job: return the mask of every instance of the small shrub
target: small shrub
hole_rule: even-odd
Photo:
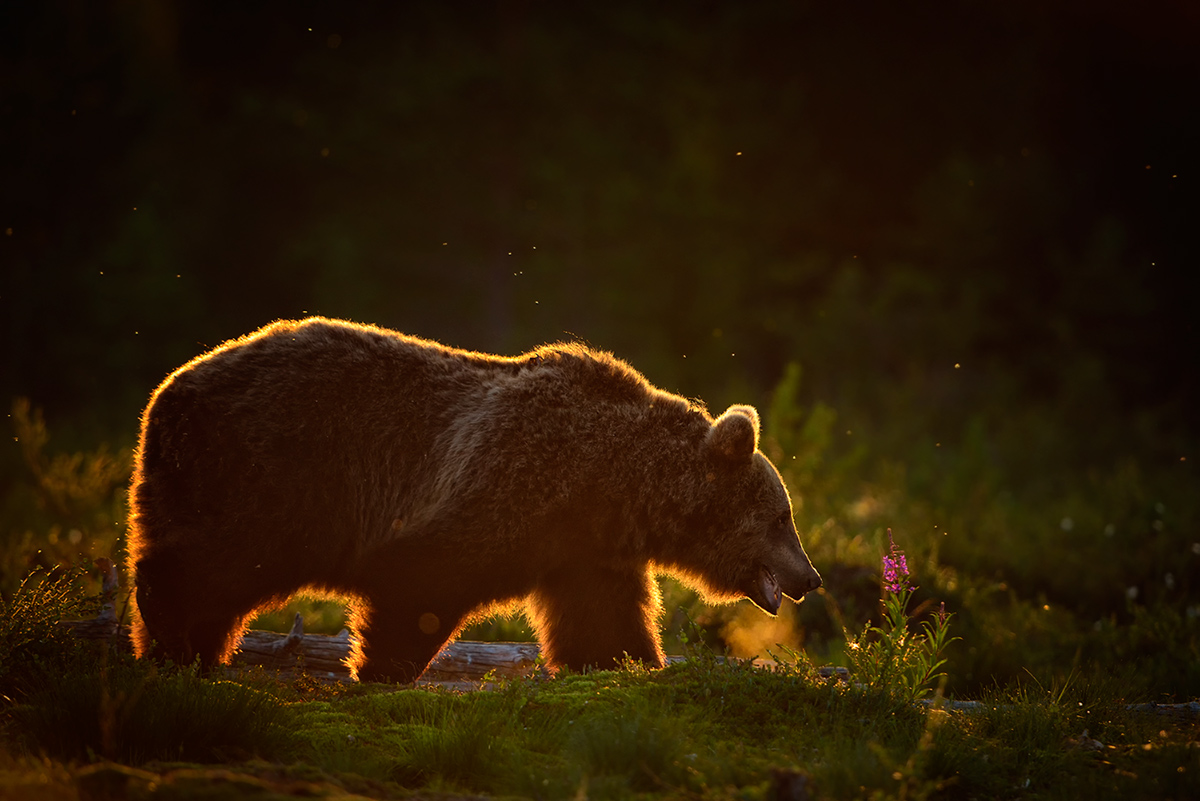
[[[132,466],[132,449],[112,449],[104,443],[94,450],[54,453],[49,451],[50,434],[41,412],[24,397],[14,400],[10,417],[20,458],[6,467],[13,471],[13,481],[0,495],[0,592],[13,593],[20,578],[35,568],[51,569],[54,565],[114,556],[118,551],[126,517],[125,490]]]
[[[25,577],[9,601],[0,598],[0,695],[11,697],[22,693],[33,679],[49,674],[60,673],[76,661],[80,652],[89,645],[81,642],[59,624],[61,620],[85,617],[94,611],[98,599],[86,597],[79,579],[86,574],[82,567],[51,572],[39,569]]]

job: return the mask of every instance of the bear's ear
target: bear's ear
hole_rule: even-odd
[[[759,432],[759,420],[757,412],[753,407],[744,405],[733,405],[715,420],[707,435],[707,446],[722,458],[732,462],[748,461],[757,448]]]

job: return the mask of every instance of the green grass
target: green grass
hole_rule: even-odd
[[[33,752],[67,760],[107,759],[134,764],[155,760],[215,762],[281,754],[290,738],[290,714],[274,694],[244,683],[202,679],[194,668],[157,670],[132,662],[127,655],[102,656],[99,668],[79,666],[66,672],[49,674],[32,684],[28,692],[6,714],[14,730]]]
[[[688,660],[656,672],[632,664],[620,670],[506,681],[493,690],[466,693],[376,685],[326,685],[304,677],[286,683],[255,672],[238,678],[202,675],[193,667],[155,666],[100,646],[49,637],[38,652],[41,673],[26,670],[0,706],[0,798],[72,798],[407,797],[410,793],[525,798],[771,799],[781,776],[800,776],[817,798],[1061,798],[1195,797],[1200,791],[1200,752],[1196,723],[1129,711],[1130,687],[1115,673],[1100,681],[1075,673],[1062,682],[1042,685],[1032,677],[986,694],[974,711],[947,711],[939,695],[928,705],[913,703],[913,687],[893,671],[866,685],[822,678],[802,653],[780,647],[773,670],[719,657],[704,643],[704,630],[694,624],[680,635]],[[46,627],[53,613],[76,608],[60,581],[44,580],[14,599],[34,626]],[[33,627],[9,624],[0,645],[29,644]],[[862,641],[860,648],[883,648],[882,641]]]
[[[508,682],[495,691],[465,693],[375,685],[332,688],[312,685],[204,679],[189,671],[155,672],[133,662],[105,671],[78,671],[6,711],[0,795],[18,797],[36,785],[49,797],[72,798],[102,785],[115,798],[327,796],[404,797],[412,791],[526,798],[643,798],[766,799],[779,772],[802,773],[819,798],[1065,798],[1196,797],[1200,790],[1200,754],[1195,723],[1128,711],[1116,687],[1081,683],[1047,689],[1032,683],[988,695],[979,710],[954,712],[907,703],[892,694],[821,680],[804,666],[775,671],[699,658],[659,671],[627,670]],[[99,729],[78,724],[107,715],[99,698],[139,694],[146,712],[132,714],[115,750]]]

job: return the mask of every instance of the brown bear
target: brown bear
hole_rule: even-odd
[[[143,415],[131,499],[129,554],[137,590],[133,632],[137,654],[214,664],[227,659],[252,615],[302,590],[349,596],[356,643],[350,666],[360,679],[412,681],[472,616],[503,605],[524,606],[551,666],[610,667],[627,655],[654,667],[665,664],[657,627],[662,610],[654,574],[672,573],[715,600],[749,599],[773,615],[786,595],[797,601],[822,583],[797,537],[787,491],[776,469],[757,448],[759,417],[750,406],[733,406],[715,420],[697,404],[655,388],[631,367],[611,355],[576,344],[548,345],[517,358],[461,351],[384,329],[322,318],[276,323],[199,356],[170,375],[155,392]]]

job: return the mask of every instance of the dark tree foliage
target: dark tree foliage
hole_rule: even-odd
[[[1148,407],[1194,431],[1198,311],[1190,236],[1197,196],[1188,156],[1198,137],[1196,11],[1188,4],[937,3],[932,5],[757,3],[103,3],[54,1],[6,5],[0,16],[0,305],[3,396],[29,395],[50,414],[108,434],[129,431],[148,392],[168,371],[205,348],[277,318],[319,313],[379,323],[462,346],[510,352],[573,335],[630,359],[659,383],[718,405],[734,397],[759,402],[793,360],[805,366],[808,393],[885,420],[901,401],[955,410],[986,401],[1018,404],[1075,393],[1115,414]],[[972,378],[951,383],[954,363],[970,366]]]

